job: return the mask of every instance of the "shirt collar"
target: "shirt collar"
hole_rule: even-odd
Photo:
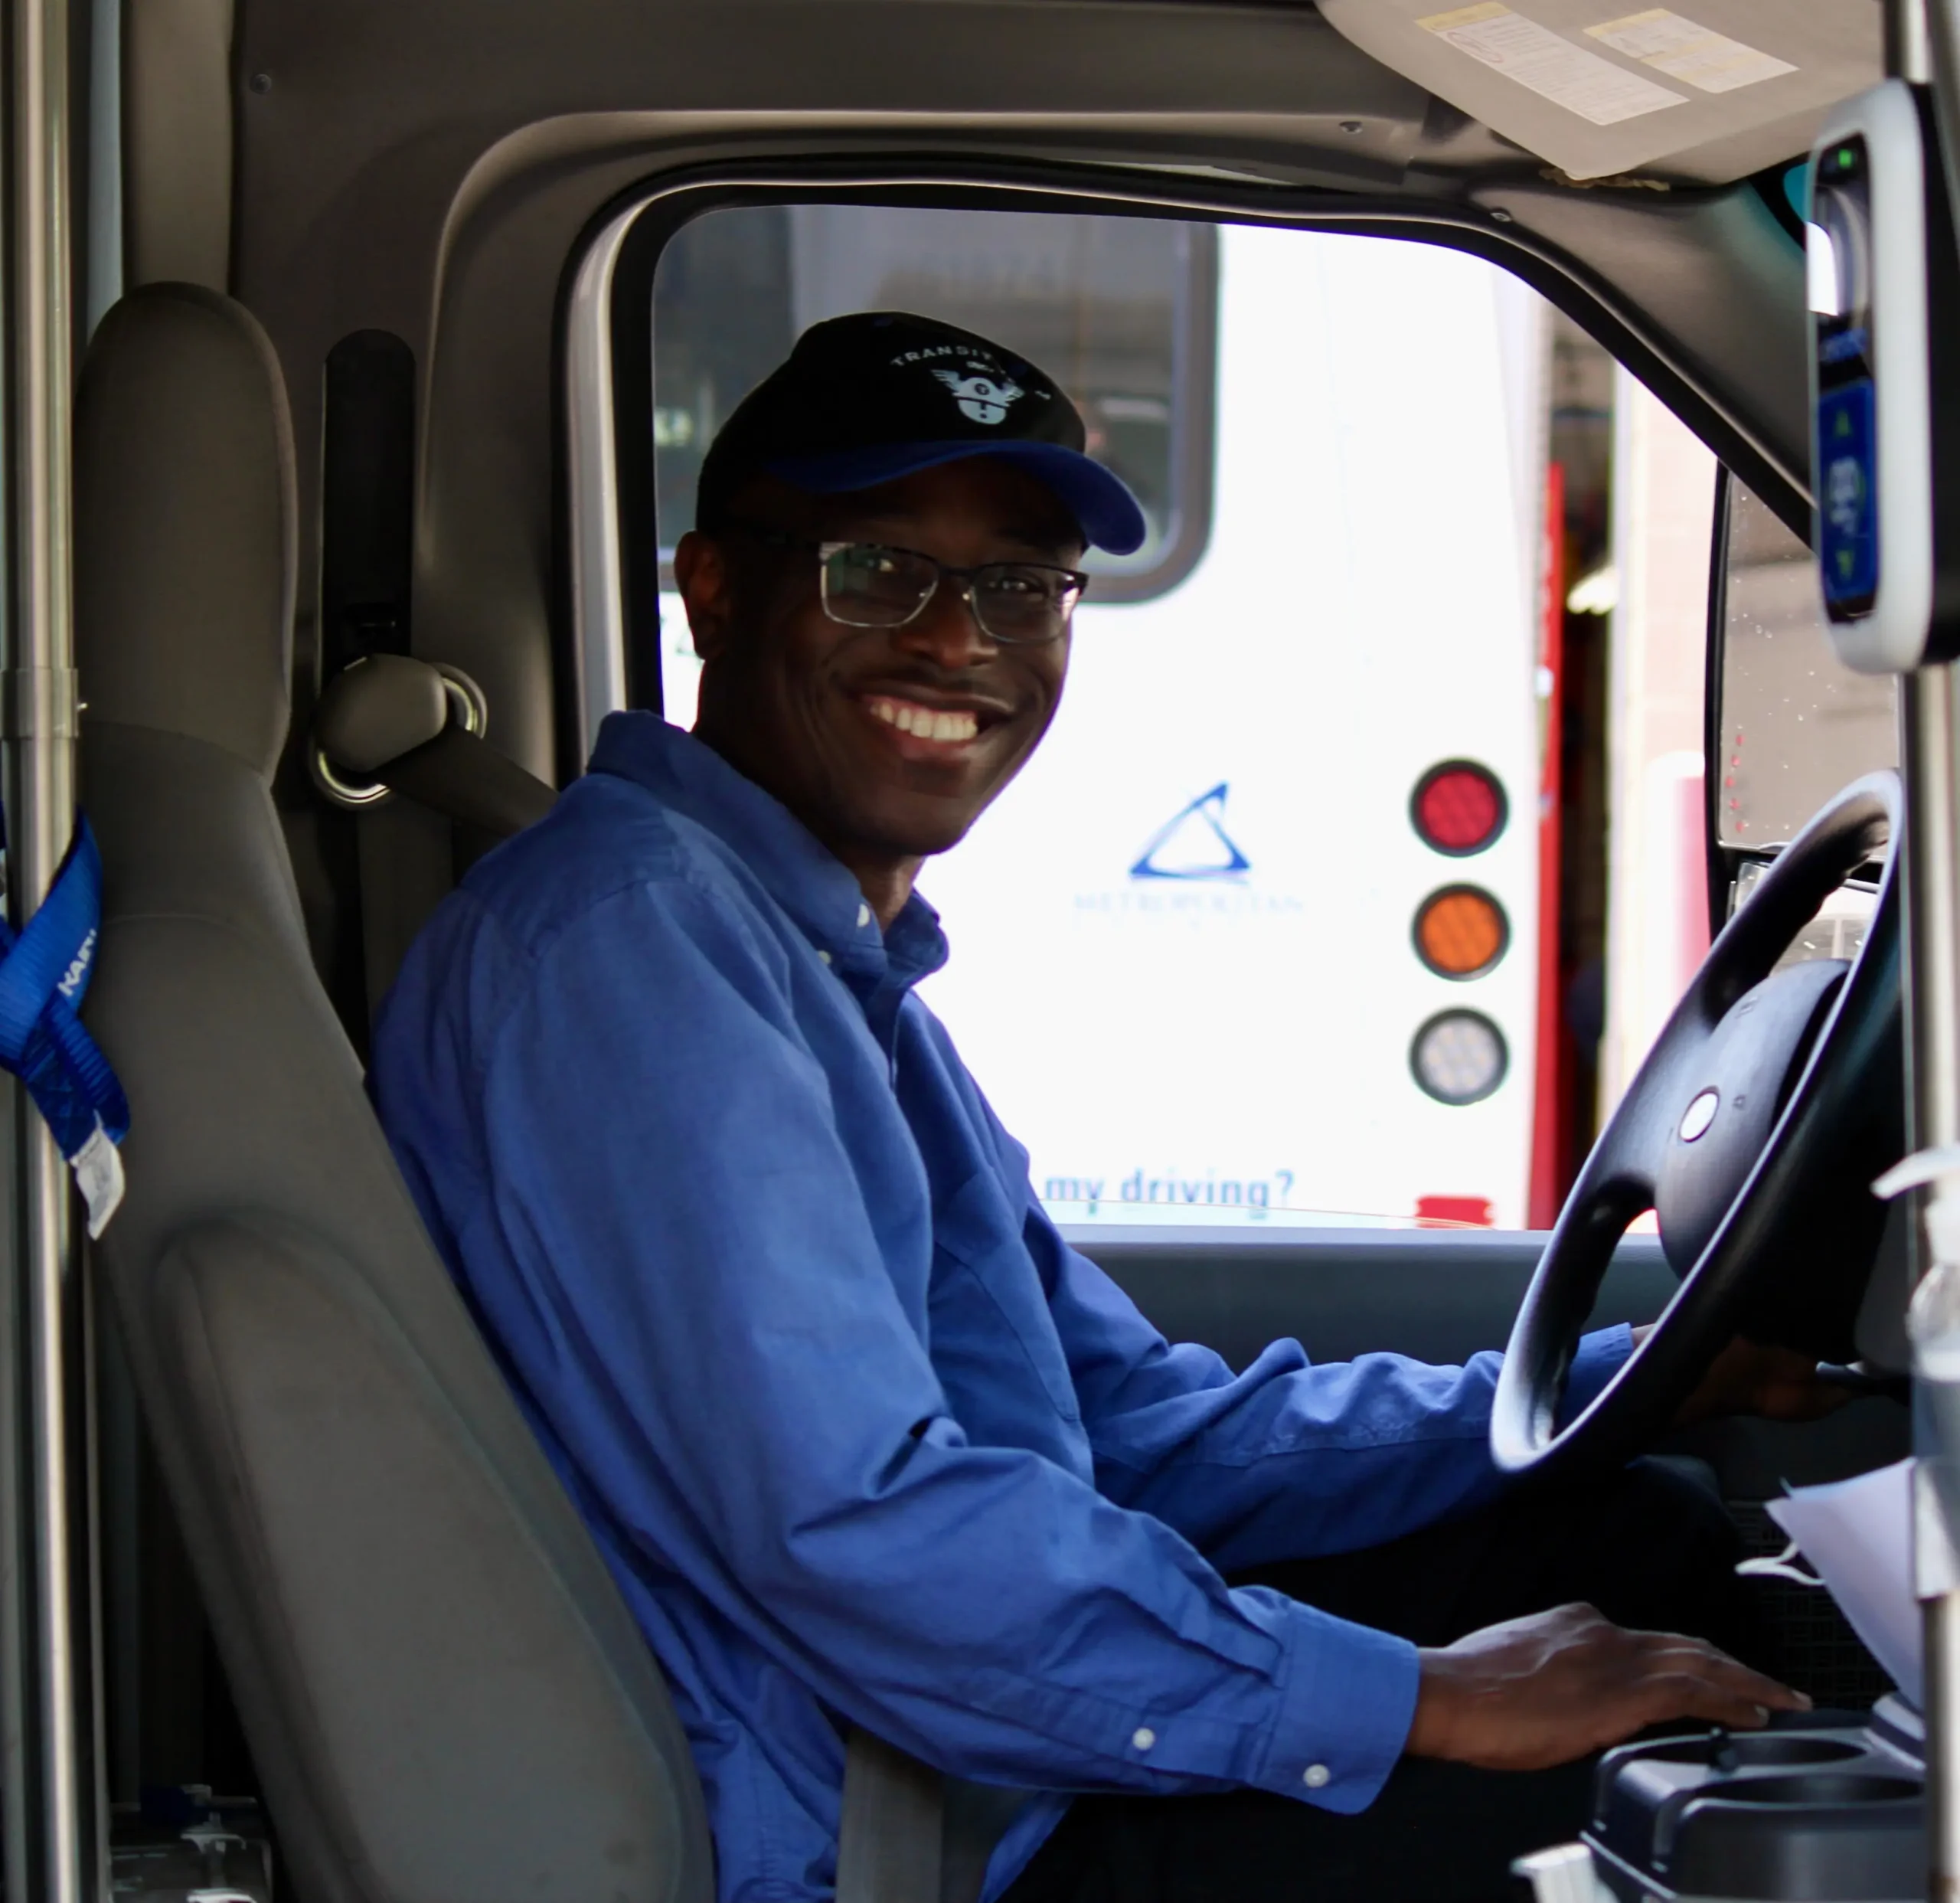
[[[715,835],[732,851],[828,960],[846,971],[889,976],[908,988],[945,963],[948,947],[935,910],[915,891],[887,932],[881,933],[854,876],[776,799],[736,770],[707,745],[650,712],[633,711],[611,714],[602,722],[590,768],[629,779]]]

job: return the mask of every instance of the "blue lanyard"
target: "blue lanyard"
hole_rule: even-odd
[[[89,1211],[89,1234],[100,1236],[121,1198],[124,1179],[118,1149],[129,1126],[129,1110],[122,1087],[104,1055],[77,1015],[93,975],[100,919],[102,869],[99,849],[84,817],[45,900],[18,934],[0,918],[0,1070],[20,1077],[74,1170]]]

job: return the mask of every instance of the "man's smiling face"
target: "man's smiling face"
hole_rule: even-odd
[[[773,793],[867,885],[887,867],[908,885],[919,859],[954,845],[1027,760],[1057,711],[1067,671],[1069,636],[1036,644],[1001,645],[982,633],[954,585],[943,582],[922,613],[902,627],[855,628],[831,620],[821,602],[817,553],[733,528],[718,535],[689,535],[676,552],[675,573],[704,666],[696,732],[740,770]],[[916,551],[959,570],[1006,561],[1073,567],[1083,544],[1073,518],[1039,481],[1000,459],[977,456],[925,470],[874,489],[822,498],[762,478],[742,492],[730,514],[742,523],[812,541],[863,542]]]

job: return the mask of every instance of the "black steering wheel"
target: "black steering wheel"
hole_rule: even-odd
[[[1853,1358],[1852,1330],[1886,1213],[1868,1186],[1904,1149],[1898,852],[1886,858],[1865,937],[1853,956],[1778,963],[1829,895],[1900,837],[1903,806],[1898,776],[1886,771],[1844,789],[1775,859],[1716,941],[1593,1148],[1566,1201],[1517,1313],[1494,1399],[1490,1439],[1496,1464],[1514,1475],[1627,1457],[1666,1426],[1722,1347],[1738,1333],[1840,1361]],[[1663,1248],[1681,1285],[1653,1330],[1583,1412],[1562,1423],[1560,1407],[1573,1353],[1614,1250],[1632,1220],[1655,1208]]]

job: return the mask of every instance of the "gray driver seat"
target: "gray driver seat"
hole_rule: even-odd
[[[100,325],[81,379],[76,429],[76,538],[83,797],[106,865],[101,960],[87,1015],[130,1099],[127,1199],[95,1252],[296,1889],[305,1903],[700,1903],[714,1895],[711,1849],[697,1776],[662,1676],[583,1527],[534,1440],[422,1227],[364,1094],[360,1066],[315,973],[270,781],[287,732],[296,531],[292,456],[283,376],[266,338],[243,309],[202,288],[159,284],[136,291]]]

